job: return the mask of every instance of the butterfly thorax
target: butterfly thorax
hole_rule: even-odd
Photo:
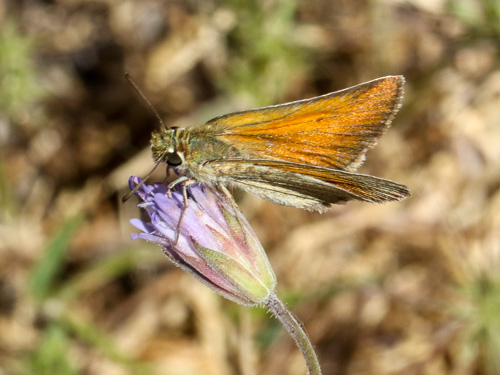
[[[209,126],[185,128],[178,128],[162,129],[159,131],[153,132],[151,140],[151,149],[155,162],[164,162],[173,167],[180,172],[188,176],[201,180],[206,180],[203,166],[211,161],[244,157],[238,149],[217,137],[213,128]]]

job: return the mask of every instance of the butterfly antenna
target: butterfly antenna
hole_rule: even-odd
[[[125,73],[126,78],[129,83],[141,97],[144,101],[150,108],[156,117],[163,128],[168,129],[165,125],[158,113],[150,101],[134,81],[129,74],[130,73]]]
[[[160,163],[158,162],[157,162],[151,171],[130,191],[124,196],[121,199],[121,203],[125,203],[132,195],[136,193],[136,192],[149,178],[153,173]]]

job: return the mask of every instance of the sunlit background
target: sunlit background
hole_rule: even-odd
[[[316,349],[325,374],[458,374],[500,375],[500,2],[496,0],[253,0],[123,0],[3,0],[0,11],[0,375],[146,374],[179,375],[305,375],[304,360],[285,330],[262,308],[244,308],[224,300],[167,261],[159,248],[129,237],[136,230],[127,222],[139,214],[135,198],[122,205],[119,200],[127,191],[128,176],[146,174],[153,166],[148,146],[151,132],[160,126],[153,114],[123,77],[128,71],[168,125],[189,126],[228,112],[315,96],[386,75],[403,74],[407,80],[404,105],[390,129],[359,171],[404,183],[412,189],[411,199],[379,206],[356,202],[334,208],[322,215],[284,207],[235,191],[239,204],[262,241],[278,277],[278,294],[303,323]],[[161,180],[165,175],[162,167],[154,179]]]

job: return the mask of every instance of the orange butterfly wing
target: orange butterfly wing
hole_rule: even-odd
[[[215,127],[215,136],[223,141],[237,146],[246,159],[265,159],[354,171],[362,164],[366,151],[372,148],[388,128],[400,105],[403,93],[404,78],[400,76],[389,76],[358,85],[350,88],[314,98],[225,115],[211,120],[206,124]]]

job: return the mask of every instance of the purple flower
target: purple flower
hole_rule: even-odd
[[[223,296],[238,303],[245,305],[265,304],[274,293],[276,278],[264,250],[247,221],[236,207],[232,199],[218,189],[197,185],[189,185],[188,190],[188,205],[179,229],[179,238],[175,244],[179,220],[184,207],[184,199],[181,191],[173,191],[170,199],[167,194],[167,186],[163,184],[143,185],[135,193],[141,200],[137,207],[144,209],[150,220],[146,222],[133,218],[130,223],[143,232],[132,235],[132,239],[140,238],[160,245],[165,255],[177,265],[189,272],[205,284]],[[130,177],[129,184],[131,189],[141,181],[138,177]]]
[[[223,296],[243,305],[266,305],[270,310],[284,325],[296,342],[305,357],[309,375],[321,375],[320,365],[310,341],[301,325],[287,309],[275,294],[276,278],[265,253],[249,224],[240,212],[233,200],[221,190],[198,185],[189,185],[188,205],[179,229],[179,220],[185,207],[183,195],[178,191],[172,191],[171,199],[167,193],[167,186],[163,184],[143,185],[134,193],[142,200],[137,206],[144,209],[150,220],[146,222],[132,218],[131,223],[143,232],[132,235],[132,239],[140,238],[160,245],[165,255],[171,259],[174,263],[192,274],[202,282]],[[141,182],[138,177],[130,177],[129,184],[131,189]]]

